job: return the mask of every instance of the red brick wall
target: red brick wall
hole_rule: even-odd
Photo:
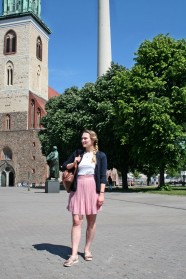
[[[45,157],[41,154],[41,145],[37,135],[37,130],[25,130],[23,131],[8,131],[0,132],[0,152],[1,156],[0,165],[4,162],[2,156],[3,152],[3,148],[7,146],[12,150],[12,156],[13,154],[12,160],[8,160],[8,163],[14,168],[15,174],[15,184],[24,181],[31,183],[36,183],[36,185],[44,184],[47,177],[47,165]]]
[[[11,112],[7,114],[10,116],[10,122],[11,130],[26,130],[27,128],[27,112]],[[7,113],[0,113],[0,131],[5,131],[6,129],[6,125],[5,120]]]

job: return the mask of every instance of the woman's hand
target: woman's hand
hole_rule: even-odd
[[[73,163],[69,163],[67,166],[67,168],[68,170],[74,168],[76,163],[79,163],[81,159],[80,154],[77,158],[76,156]]]
[[[104,193],[101,193],[101,191],[98,197],[97,204],[98,207],[101,207],[103,205],[104,201]]]
[[[74,162],[75,163],[79,163],[81,159],[81,158],[80,154],[78,157],[75,157]]]

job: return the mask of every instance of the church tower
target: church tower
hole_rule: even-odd
[[[45,182],[46,174],[46,159],[42,156],[40,143],[37,135],[39,130],[41,129],[40,122],[41,117],[45,114],[45,104],[48,99],[48,45],[50,30],[40,18],[41,10],[41,0],[2,0],[2,16],[0,16],[0,67],[1,71],[0,80],[0,186],[14,186],[23,182],[40,184]]]

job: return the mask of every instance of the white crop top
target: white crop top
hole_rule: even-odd
[[[79,165],[78,166],[78,175],[94,175],[95,167],[95,163],[92,162],[93,154],[93,152],[86,152],[83,156],[81,161]]]

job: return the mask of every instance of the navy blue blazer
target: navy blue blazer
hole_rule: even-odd
[[[99,193],[100,193],[100,187],[101,183],[106,184],[107,182],[106,178],[107,166],[107,159],[106,154],[100,151],[97,151],[96,156],[96,162],[95,171],[94,175],[96,184],[96,192]],[[82,158],[84,153],[84,150],[79,149],[75,151],[74,151],[68,159],[66,160],[62,166],[62,171],[64,171],[68,168],[65,167],[69,164],[74,162],[75,158],[76,157],[80,155],[82,160]],[[72,184],[70,189],[75,192],[77,188],[77,176],[78,178],[77,172],[76,172],[73,184]],[[71,170],[74,171],[74,169]]]

